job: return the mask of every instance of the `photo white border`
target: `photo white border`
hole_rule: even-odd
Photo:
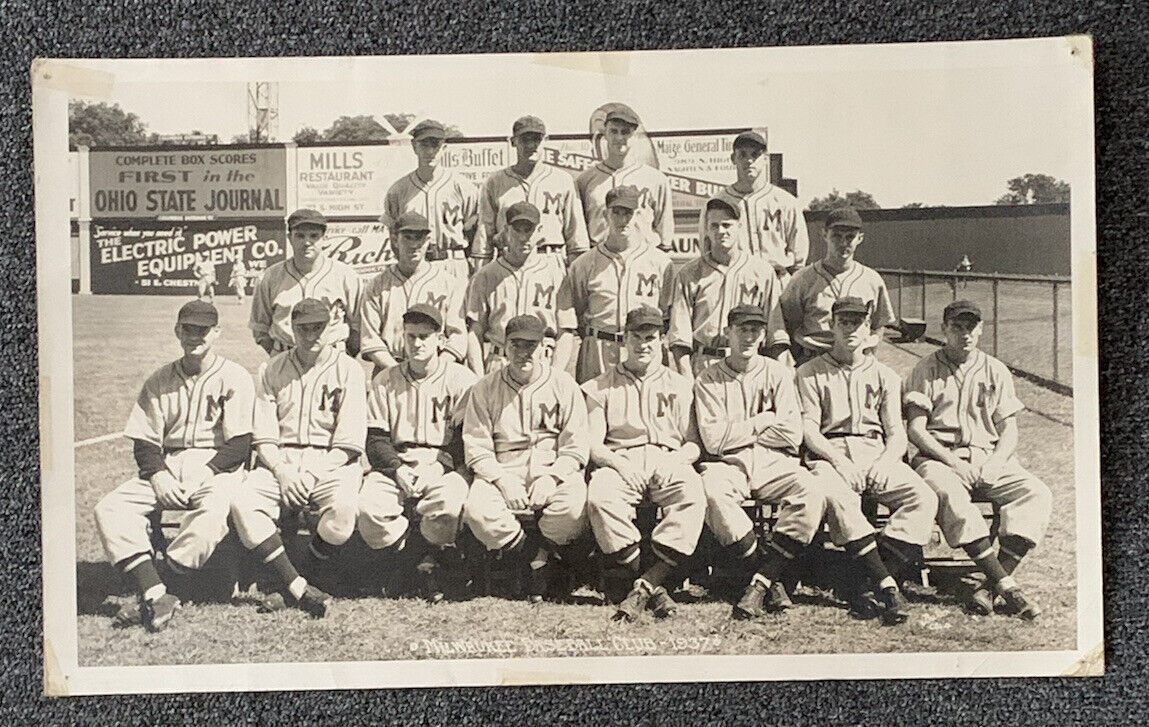
[[[45,693],[51,695],[312,689],[604,683],[1096,675],[1104,673],[1100,507],[1099,429],[1092,41],[1087,35],[1023,40],[712,50],[777,69],[798,68],[810,73],[840,70],[998,66],[1012,64],[1067,62],[1081,75],[1074,105],[1064,118],[1071,130],[1072,293],[1077,587],[1077,650],[1063,651],[713,656],[571,657],[262,664],[171,665],[128,667],[80,667],[78,661],[75,531],[72,302],[69,233],[69,189],[67,107],[69,96],[106,97],[117,80],[129,75],[132,82],[309,79],[352,75],[380,58],[38,60],[32,65],[40,386]],[[608,92],[612,75],[624,75],[633,55],[706,53],[710,50],[527,54],[534,62],[601,72]],[[404,61],[412,57],[388,57],[383,62]]]

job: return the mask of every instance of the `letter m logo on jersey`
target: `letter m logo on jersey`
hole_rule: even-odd
[[[535,283],[535,292],[533,302],[533,306],[537,308],[544,308],[549,310],[553,308],[553,299],[555,288],[553,284],[546,287],[539,283]]]
[[[544,205],[541,211],[544,214],[558,214],[564,208],[566,195],[563,193],[542,192]]]
[[[659,277],[657,273],[648,275],[637,274],[637,283],[635,292],[636,296],[657,297],[658,279]]]
[[[880,387],[876,389],[867,383],[865,391],[865,408],[868,410],[876,409],[877,405],[882,400],[882,392]]]
[[[781,209],[767,210],[763,216],[764,230],[768,231],[772,231],[780,234],[782,225],[782,213]]]
[[[215,396],[208,394],[205,397],[205,412],[204,421],[209,422],[213,422],[223,418],[225,410],[225,403],[232,397],[232,392],[229,392]]]
[[[559,429],[560,404],[556,401],[553,405],[549,407],[544,403],[539,403],[539,417],[537,430],[541,431],[551,431]]]
[[[674,407],[677,395],[674,393],[667,394],[659,393],[657,395],[657,402],[656,417],[660,418],[665,416],[667,410]]]
[[[442,310],[447,297],[446,293],[437,296],[430,292],[427,292],[426,303],[438,309]]]
[[[996,385],[992,383],[979,382],[978,387],[977,407],[984,410],[989,409],[996,392]]]
[[[462,204],[452,204],[444,202],[442,206],[442,222],[449,227],[459,228],[462,224]]]
[[[325,411],[329,410],[334,414],[338,414],[341,408],[344,391],[340,386],[330,390],[326,384],[322,388],[319,404],[319,411]]]
[[[767,389],[760,392],[758,400],[758,405],[755,414],[775,410],[774,397],[773,390]]]
[[[758,285],[756,284],[751,287],[747,286],[744,282],[739,284],[740,290],[739,297],[741,302],[752,304],[756,302],[760,296],[760,290]]]
[[[437,397],[432,397],[431,416],[431,420],[433,424],[437,424],[441,421],[448,421],[450,417],[451,401],[451,396],[447,395],[441,400]]]

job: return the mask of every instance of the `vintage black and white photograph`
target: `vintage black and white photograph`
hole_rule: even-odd
[[[41,60],[33,67],[41,382],[46,693],[55,694],[608,682],[1085,675],[1102,674],[1092,71],[1088,37],[1007,41],[801,48],[401,57],[165,60]]]

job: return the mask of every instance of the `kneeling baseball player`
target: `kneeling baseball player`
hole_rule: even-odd
[[[894,371],[862,351],[871,344],[870,306],[859,298],[843,297],[832,304],[832,331],[835,339],[830,350],[801,365],[797,371],[797,387],[803,411],[804,439],[811,470],[822,480],[833,484],[827,504],[831,533],[859,563],[862,571],[878,588],[883,619],[889,623],[903,622],[909,615],[899,585],[921,571],[922,549],[931,535],[938,502],[931,488],[902,461],[908,445],[901,415],[901,380]],[[861,495],[868,492],[891,511],[889,520],[875,540],[872,527],[861,511]],[[867,555],[875,546],[886,569],[877,571],[878,562]]]
[[[588,455],[586,402],[573,377],[547,364],[541,346],[546,327],[537,316],[525,315],[512,318],[506,325],[507,364],[484,377],[473,387],[465,409],[463,437],[467,465],[474,471],[474,479],[464,508],[463,519],[478,541],[526,575],[527,597],[537,603],[546,591],[548,578],[544,570],[552,554],[567,565],[578,556],[578,541],[587,529],[585,467]],[[515,511],[538,511],[538,532],[526,533],[517,519]]]
[[[255,445],[260,465],[249,474],[232,502],[231,513],[241,543],[272,570],[283,590],[268,595],[260,606],[263,611],[279,610],[291,603],[315,617],[325,616],[330,596],[309,583],[289,560],[276,525],[283,507],[298,509],[309,508],[319,516],[304,559],[303,570],[313,578],[330,568],[330,558],[351,536],[355,527],[362,473],[359,457],[363,454],[366,432],[366,387],[364,371],[357,361],[324,341],[324,333],[332,316],[327,303],[308,297],[296,304],[290,314],[295,346],[260,367],[254,414]]]
[[[439,354],[445,344],[442,315],[436,306],[416,303],[403,314],[404,361],[375,376],[368,395],[367,456],[371,466],[360,491],[358,525],[360,535],[375,554],[369,569],[378,580],[391,555],[406,554],[405,563],[417,563],[415,570],[421,594],[433,602],[444,599],[443,580],[461,583],[461,560],[454,545],[469,484],[463,473],[461,434],[462,416],[469,390],[479,378],[469,369]],[[421,517],[418,530],[411,532],[403,507],[410,500],[418,501],[414,509]],[[456,587],[451,594],[457,597],[462,589]]]
[[[700,535],[707,505],[701,480],[692,466],[701,453],[692,419],[692,381],[661,364],[663,316],[659,310],[645,305],[628,313],[624,328],[624,343],[628,354],[626,360],[582,386],[587,399],[592,463],[598,467],[591,474],[588,492],[588,512],[592,530],[610,571],[625,573],[633,586],[616,611],[613,619],[635,621],[646,607],[662,618],[673,615],[676,605],[663,584],[667,577],[693,553]],[[655,563],[640,573],[640,533],[634,522],[635,508],[645,497],[664,514],[651,535]]]
[[[939,501],[937,521],[950,547],[963,549],[987,577],[985,585],[975,590],[968,605],[971,612],[983,615],[993,614],[995,594],[1003,599],[1007,612],[1028,620],[1036,619],[1042,609],[1025,596],[1012,575],[1021,561],[1042,539],[1051,515],[1052,495],[1047,485],[1023,468],[1016,455],[1018,436],[1017,414],[1025,408],[1016,396],[1011,373],[1003,363],[976,348],[982,331],[980,308],[966,299],[950,303],[943,311],[944,346],[917,364],[908,379],[904,396],[910,439],[919,450],[913,464],[922,478],[936,491]],[[976,494],[998,505],[998,553],[994,552],[991,535],[979,508],[971,501]]]
[[[251,377],[242,367],[211,352],[219,336],[218,313],[212,304],[195,300],[180,308],[174,332],[184,352],[181,358],[158,369],[146,380],[125,427],[124,435],[132,440],[138,474],[102,498],[95,508],[96,525],[109,560],[133,581],[139,594],[138,606],[126,606],[116,618],[121,625],[140,622],[151,632],[166,628],[181,604],[178,597],[168,592],[156,566],[148,533],[148,518],[158,510],[187,510],[191,513],[167,548],[164,562],[175,576],[202,567],[228,532],[227,519],[232,495],[243,479],[243,469],[251,454],[253,389]]]

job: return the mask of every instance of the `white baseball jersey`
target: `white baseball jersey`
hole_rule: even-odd
[[[273,339],[281,351],[294,346],[294,336],[291,326],[290,314],[294,306],[305,298],[314,298],[326,302],[331,310],[331,320],[322,337],[324,344],[334,344],[346,341],[352,329],[358,330],[361,285],[359,277],[354,268],[321,254],[316,260],[311,271],[305,274],[297,269],[293,260],[289,259],[272,265],[257,283],[253,295],[249,326],[258,340],[265,335]]]
[[[216,279],[216,272],[215,265],[205,259],[200,259],[194,264],[193,271],[197,278],[206,282],[214,282]]]
[[[848,269],[836,275],[827,269],[822,261],[817,261],[794,274],[780,296],[780,307],[787,331],[791,338],[814,350],[828,350],[833,343],[832,322],[832,306],[835,301],[844,297],[856,297],[871,305],[871,329],[876,332],[895,319],[886,286],[880,274],[857,261]]]
[[[212,355],[209,360],[205,360],[201,372],[195,375],[186,374],[179,359],[161,367],[147,379],[138,396],[124,430],[125,437],[151,443],[169,452],[195,448],[220,448],[228,439],[252,433],[252,412],[255,392],[251,376],[242,366],[217,355]]]
[[[436,307],[443,316],[446,348],[460,359],[466,355],[466,338],[464,320],[464,289],[457,279],[444,273],[433,265],[424,263],[409,277],[404,276],[397,264],[391,264],[366,284],[360,309],[361,353],[365,354],[386,349],[397,361],[405,358],[402,315],[414,304],[423,303]]]
[[[621,332],[627,313],[645,304],[666,312],[670,304],[673,278],[673,264],[668,255],[652,245],[635,245],[620,253],[613,252],[606,245],[597,245],[594,249],[578,258],[571,266],[560,290],[559,305],[573,307],[580,326],[614,333]]]
[[[760,307],[768,313],[767,344],[788,343],[779,305],[781,285],[771,264],[763,258],[740,252],[726,265],[718,264],[706,253],[687,263],[677,273],[673,287],[668,338],[668,346],[725,348],[728,344],[724,332],[730,310],[739,305],[748,304]]]
[[[612,169],[602,162],[598,162],[585,170],[578,176],[575,183],[581,199],[591,246],[596,246],[606,239],[610,229],[606,214],[606,194],[616,187],[631,185],[640,190],[640,206],[635,215],[639,227],[647,236],[652,245],[665,246],[672,242],[674,230],[673,205],[668,179],[661,171],[643,163],[628,164],[618,169]]]
[[[787,191],[770,183],[760,189],[747,193],[740,192],[731,185],[727,186],[712,198],[723,201],[739,210],[748,250],[753,254],[760,256],[776,268],[789,268],[805,265],[809,250],[808,231],[799,201]],[[705,206],[700,213],[700,238],[706,234]]]
[[[793,370],[784,364],[763,356],[753,356],[745,372],[739,373],[722,360],[707,367],[697,378],[694,389],[698,429],[706,451],[720,457],[736,456],[745,449],[752,458],[752,445],[780,450],[796,455],[803,439],[801,412],[793,379]],[[774,412],[775,421],[759,434],[755,434],[750,419],[763,412]]]
[[[471,280],[468,290],[465,311],[468,322],[480,325],[485,332],[486,341],[504,347],[504,333],[506,324],[511,318],[526,314],[535,314],[557,333],[561,329],[575,329],[578,323],[569,301],[560,300],[559,292],[566,277],[563,270],[549,262],[544,255],[532,254],[520,268],[512,267],[502,256],[484,265]]]
[[[990,450],[995,448],[1000,435],[997,423],[1023,411],[1024,405],[1016,395],[1012,374],[1003,362],[979,350],[975,350],[964,364],[957,366],[946,357],[943,348],[919,361],[907,379],[903,403],[920,408],[928,414],[927,429],[938,441],[950,447],[973,447]]]
[[[886,437],[880,412],[885,408],[887,413],[900,418],[901,396],[901,379],[894,371],[871,356],[866,356],[853,367],[841,363],[827,352],[799,366],[797,370],[797,388],[805,422],[817,427],[823,435],[854,435],[868,437]]]
[[[570,173],[539,161],[527,177],[522,177],[509,167],[491,174],[483,183],[480,195],[480,219],[488,241],[502,240],[507,225],[505,215],[507,209],[515,203],[525,201],[534,205],[540,212],[540,224],[535,237],[536,246],[540,249],[564,248],[567,255],[572,256],[590,249],[581,201]]]
[[[230,277],[230,281],[233,283],[245,284],[248,272],[246,266],[242,260],[238,260],[233,264]]]
[[[617,364],[606,372],[582,385],[583,392],[590,403],[603,409],[606,423],[605,443],[610,449],[615,450],[651,444],[677,451],[687,442],[696,439],[691,430],[692,385],[688,379],[660,364],[640,379],[621,364]]]
[[[294,349],[280,354],[261,366],[257,377],[256,398],[254,413],[254,444],[269,443],[332,449],[336,447],[363,454],[366,437],[366,378],[361,365],[346,354],[333,348],[324,348],[313,366],[305,372]]]
[[[400,216],[407,211],[417,212],[426,218],[430,227],[430,249],[439,253],[471,250],[471,257],[490,257],[490,249],[486,240],[486,234],[479,222],[479,190],[472,182],[456,172],[436,166],[431,182],[424,183],[414,170],[394,182],[385,195],[381,222],[390,230],[392,240],[397,236],[394,229]],[[469,244],[465,233],[474,229],[474,240]]]

